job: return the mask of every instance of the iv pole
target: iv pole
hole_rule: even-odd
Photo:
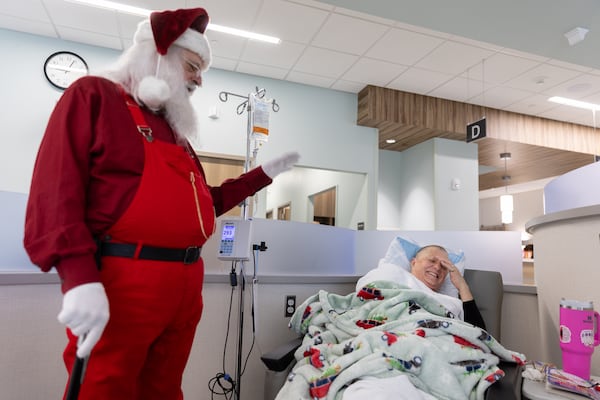
[[[246,96],[224,91],[219,93],[219,99],[223,102],[227,102],[229,96],[239,97],[245,100],[237,106],[236,113],[240,116],[244,111],[248,111],[246,146],[246,154],[244,166],[244,173],[249,172],[251,165],[251,160],[250,156],[254,117],[254,110],[251,105],[251,97],[253,93],[257,98],[262,99],[267,91],[264,88],[260,89],[256,86],[256,91]],[[244,260],[240,260],[240,275],[239,310],[238,338],[237,353],[236,378],[235,385],[235,399],[240,400],[240,393],[242,369],[243,335],[244,313],[245,282],[244,265]],[[243,220],[248,220],[248,198],[245,198],[242,207]],[[271,101],[273,112],[279,112],[279,106],[274,99]],[[258,149],[256,146],[253,151],[253,159],[255,159]],[[256,282],[256,276],[253,276],[253,282]]]

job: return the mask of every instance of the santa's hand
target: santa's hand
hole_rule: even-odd
[[[298,161],[300,157],[299,153],[295,152],[288,152],[279,157],[269,161],[262,164],[262,168],[264,172],[269,178],[273,179],[281,173],[291,169]]]
[[[58,321],[67,326],[75,336],[81,337],[85,335],[84,339],[79,341],[77,352],[78,358],[84,358],[88,356],[94,346],[100,338],[109,318],[109,307],[108,300],[102,283],[89,283],[72,288],[64,294],[63,299],[62,308],[58,316]]]

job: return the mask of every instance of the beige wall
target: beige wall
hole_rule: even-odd
[[[67,342],[63,328],[56,320],[62,297],[58,284],[39,284],[35,285],[0,285],[0,341],[3,345],[2,358],[0,365],[0,398],[14,400],[61,399],[67,376],[62,360],[62,350]],[[209,399],[208,381],[222,370],[222,360],[231,291],[229,283],[206,283],[204,289],[205,309],[196,337],[195,342],[184,378],[183,387],[186,398]],[[295,337],[287,328],[288,319],[284,315],[284,296],[290,294],[296,295],[299,302],[318,291],[324,285],[310,284],[259,284],[255,294],[257,309],[256,341],[242,381],[242,392],[247,399],[261,399],[263,395],[264,368],[259,355]],[[234,293],[229,339],[226,360],[227,373],[235,377],[239,294],[237,288]],[[244,359],[252,342],[251,303],[251,284],[246,283]],[[353,290],[354,283],[342,284],[328,284],[326,289],[338,293],[346,293]]]
[[[537,295],[533,293],[520,293],[516,291],[505,291],[503,302],[502,327],[501,334],[501,343],[506,347],[513,350],[519,351],[525,354],[528,360],[545,360],[542,356],[542,349],[540,341],[540,330],[538,318],[538,304]]]
[[[61,296],[58,284],[38,285],[0,285],[0,341],[3,345],[2,360],[0,364],[0,398],[13,400],[56,399],[60,398],[67,377],[61,359],[61,353],[65,342],[64,331],[55,318],[60,306]],[[321,289],[343,294],[353,291],[354,282],[336,284],[313,284],[300,283],[288,284],[259,284],[255,296],[257,307],[256,341],[242,380],[242,393],[245,399],[262,399],[265,368],[260,360],[260,355],[296,336],[287,329],[288,318],[284,316],[284,296],[290,294],[297,296],[298,304],[306,298]],[[204,289],[205,309],[185,375],[183,387],[187,399],[209,399],[210,394],[207,388],[209,380],[222,370],[222,359],[231,289],[228,283],[206,283]],[[537,313],[537,302],[535,294],[505,293],[502,335],[502,342],[506,347],[523,352],[530,358],[539,359]],[[235,376],[238,310],[238,289],[234,292],[229,341],[227,348],[226,363],[227,372]],[[246,284],[246,314],[244,348],[244,358],[252,341],[252,325],[250,321],[250,299],[251,285]]]
[[[56,319],[62,298],[58,283],[49,285],[34,285],[0,286],[0,341],[3,347],[0,365],[0,398],[14,400],[51,399],[60,399],[67,377],[62,361],[62,350],[66,343],[65,331]]]
[[[600,292],[597,287],[600,277],[597,267],[600,256],[600,243],[598,239],[600,228],[600,205],[597,205],[551,214],[541,219],[533,226],[536,264],[536,280],[538,287],[540,325],[542,334],[541,341],[544,359],[563,367],[559,339],[559,306],[561,298],[592,301],[597,311],[600,303]],[[600,372],[600,351],[596,350],[592,358],[591,373],[597,376]]]
[[[256,341],[241,382],[241,392],[246,400],[263,399],[263,384],[266,369],[259,356],[296,337],[287,327],[289,320],[284,314],[285,295],[296,295],[298,305],[311,295],[324,288],[332,292],[344,294],[354,290],[354,283],[321,285],[315,284],[259,284],[256,294]],[[217,373],[222,371],[223,348],[226,329],[227,314],[231,289],[228,284],[207,284],[204,289],[205,311],[199,327],[191,357],[184,378],[184,391],[187,398],[208,399],[210,394],[207,388],[208,381]],[[232,323],[227,351],[226,372],[235,377],[237,340],[238,306],[239,293],[236,289],[233,298]],[[252,341],[252,325],[250,317],[250,293],[251,285],[247,285],[246,290],[247,296],[245,302],[246,307],[244,327],[244,361]]]

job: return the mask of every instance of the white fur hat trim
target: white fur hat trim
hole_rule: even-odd
[[[172,43],[178,46],[189,50],[197,54],[202,58],[204,62],[202,71],[206,71],[209,67],[212,61],[212,54],[209,42],[205,35],[193,29],[188,28]],[[146,20],[139,23],[133,39],[134,43],[138,43],[149,40],[155,40],[149,20]]]

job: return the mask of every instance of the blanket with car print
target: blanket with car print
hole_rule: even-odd
[[[522,364],[526,361],[524,355],[507,349],[485,331],[457,318],[434,298],[422,291],[411,289],[390,281],[375,281],[355,293],[340,295],[322,291],[310,297],[300,305],[290,321],[290,328],[304,336],[302,345],[294,354],[297,362],[276,399],[281,400],[319,399],[340,400],[346,387],[361,378],[374,377],[385,378],[405,374],[415,387],[440,399],[483,399],[485,390],[505,374],[497,367],[500,359]]]

